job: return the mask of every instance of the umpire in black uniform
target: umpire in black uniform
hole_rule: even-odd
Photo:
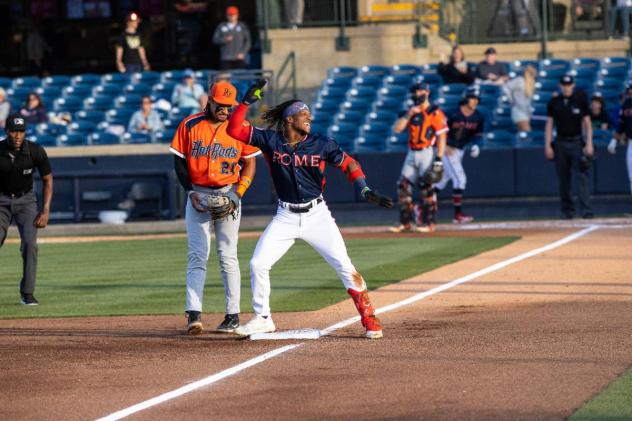
[[[5,241],[10,224],[13,219],[18,227],[21,240],[21,253],[23,261],[23,276],[20,284],[21,300],[22,304],[31,306],[39,304],[34,295],[37,265],[37,229],[46,227],[48,223],[53,187],[53,179],[51,167],[45,150],[38,144],[25,140],[26,123],[23,117],[19,115],[10,115],[7,119],[5,129],[7,136],[0,143],[0,248]],[[33,190],[33,171],[36,167],[43,181],[43,203],[42,210],[38,213],[36,196]]]
[[[592,218],[593,214],[590,203],[589,180],[589,171],[593,153],[592,129],[588,105],[585,96],[576,94],[575,90],[574,77],[565,74],[560,80],[561,94],[551,99],[547,107],[548,115],[545,132],[545,154],[547,159],[555,161],[559,184],[559,191],[561,202],[561,219],[572,219],[575,209],[571,193],[571,174],[575,171],[576,177],[580,215],[584,218]],[[557,131],[555,142],[552,142],[553,127],[554,123]]]

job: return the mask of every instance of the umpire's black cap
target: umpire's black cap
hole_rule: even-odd
[[[560,83],[562,85],[571,85],[575,83],[575,80],[573,76],[568,74],[561,76],[559,84]]]
[[[5,124],[5,131],[26,131],[26,122],[24,118],[20,115],[16,114],[12,114],[7,117]]]

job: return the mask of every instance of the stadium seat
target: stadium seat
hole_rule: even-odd
[[[105,94],[109,95],[116,96],[122,93],[124,89],[125,85],[117,82],[107,83],[95,86],[92,91],[93,95]]]
[[[396,86],[391,86],[387,87],[383,87],[378,90],[378,99],[391,98],[396,99],[403,100],[407,97],[409,93],[409,89],[407,88]]]
[[[504,131],[511,132],[515,131],[515,125],[512,120],[510,115],[495,113],[492,118],[491,125],[492,129],[497,131],[500,130]]]
[[[13,79],[12,86],[14,88],[24,88],[29,90],[33,90],[41,85],[41,81],[38,77],[32,76],[28,76],[24,77],[20,77]]]
[[[327,135],[333,138],[339,142],[344,142],[344,139],[353,139],[357,136],[358,130],[358,125],[350,123],[341,123],[339,124],[334,124],[329,127]]]
[[[199,111],[195,108],[183,108],[175,107],[170,110],[169,116],[172,120],[173,119],[181,120]]]
[[[138,144],[151,143],[151,137],[149,134],[143,133],[125,133],[122,137],[123,143],[132,144]]]
[[[355,100],[350,100],[342,102],[340,106],[340,111],[345,112],[348,110],[357,111],[361,112],[366,113],[371,105],[371,101],[368,101],[364,99],[353,99]]]
[[[324,99],[320,100],[313,104],[311,108],[313,112],[325,113],[332,114],[338,111],[341,102],[337,100]]]
[[[388,111],[398,113],[404,110],[404,101],[398,99],[386,98],[382,99],[378,99],[371,104],[371,110],[375,112],[378,111]]]
[[[381,135],[377,134],[371,134],[367,133],[358,137],[354,141],[354,149],[356,153],[374,152],[378,152],[382,151],[386,149],[386,144],[385,137]]]
[[[476,86],[479,91],[481,96],[489,96],[487,95],[496,96],[500,96],[502,93],[502,89],[500,86],[491,84],[482,84]]]
[[[131,94],[135,94],[143,96],[151,94],[152,88],[152,84],[142,83],[132,83],[125,86],[123,91],[124,93],[123,95]]]
[[[334,87],[340,89],[348,89],[351,85],[353,77],[346,77],[330,78],[332,77],[324,79],[320,86],[323,88],[329,88]]]
[[[462,94],[468,85],[462,84],[447,84],[442,86],[440,90],[442,95],[462,95]]]
[[[118,124],[122,125],[127,126],[132,115],[137,109],[130,107],[122,107],[120,108],[116,108],[106,111],[105,121],[111,124]]]
[[[28,136],[28,139],[40,145],[47,147],[53,147],[57,146],[57,141],[56,136],[47,134],[35,134]]]
[[[538,73],[538,77],[537,75],[538,80],[543,79],[548,79],[559,80],[563,76],[569,72],[565,69],[551,69],[547,70],[540,70]]]
[[[202,70],[198,70],[194,71],[194,73],[196,80],[204,85],[208,84],[209,80],[209,75],[211,71],[207,69],[200,69]]]
[[[169,71],[165,71],[161,73],[160,78],[160,82],[165,83],[178,83],[182,81],[183,79],[184,74],[184,70],[171,70]]]
[[[92,145],[104,145],[119,144],[120,140],[119,136],[111,133],[105,132],[95,132],[88,136],[88,143]]]
[[[341,112],[337,113],[333,118],[333,124],[346,123],[359,125],[363,123],[365,117],[365,113],[363,112],[348,110],[349,111]]]
[[[601,66],[601,62],[599,59],[591,58],[575,58],[572,63],[572,69],[594,69],[596,72]]]
[[[595,90],[594,94],[602,97],[603,98],[605,103],[608,104],[615,104],[619,102],[622,92],[619,90],[614,90],[598,89],[600,90]]]
[[[354,67],[348,66],[338,66],[340,67],[335,67],[328,69],[327,73],[328,77],[336,78],[337,77],[353,77],[357,75],[358,69]]]
[[[58,97],[62,96],[62,89],[64,89],[60,86],[50,85],[52,86],[41,86],[37,88],[34,89],[34,92],[41,96],[45,96],[52,97],[50,96]]]
[[[5,89],[9,88],[12,84],[12,79],[7,77],[0,77],[0,87],[4,88]]]
[[[544,79],[542,80],[538,80],[535,85],[536,90],[539,92],[554,92],[559,90],[559,80],[549,79]]]
[[[81,97],[88,97],[92,95],[93,87],[88,85],[77,85],[75,86],[68,86],[62,89],[61,95],[64,97],[74,96]]]
[[[485,143],[490,142],[503,144],[508,145],[513,145],[515,142],[515,134],[508,131],[500,130],[485,133]]]
[[[458,107],[460,102],[462,98],[460,95],[446,95],[438,98],[434,103],[441,108],[444,112],[449,111]]]
[[[105,111],[97,110],[80,110],[74,113],[73,117],[75,121],[89,121],[96,124],[104,120],[106,115]]]
[[[180,120],[172,119],[166,118],[168,119],[163,119],[163,125],[165,129],[177,129],[178,125],[180,124]]]
[[[101,84],[112,84],[125,85],[131,81],[131,75],[127,73],[109,73],[111,74],[106,74],[101,77]]]
[[[373,121],[367,124],[363,124],[360,128],[360,136],[377,135],[382,136],[382,141],[391,134],[392,125],[382,122],[377,121]]]
[[[613,132],[609,130],[599,129],[593,129],[593,140],[594,144],[599,145],[607,145],[613,137]]]
[[[570,70],[569,73],[570,74],[576,78],[574,79],[580,78],[595,79],[598,74],[598,70],[596,68],[586,67],[584,68],[578,68]]]
[[[623,79],[627,77],[628,72],[628,68],[626,67],[611,67],[609,68],[602,68],[599,72],[599,76],[602,78],[618,78]]]
[[[57,137],[58,146],[76,146],[87,145],[87,135],[78,133],[72,133],[68,134],[62,134]]]
[[[563,59],[555,58],[545,59],[540,62],[540,70],[544,70],[544,71],[556,69],[554,70],[564,70],[566,73],[571,66],[571,63],[568,61]]]
[[[132,76],[131,81],[135,83],[142,84],[153,85],[160,82],[161,76],[161,72],[149,71],[142,71],[144,72],[134,73]]]
[[[77,134],[88,135],[95,131],[96,131],[97,126],[95,123],[88,121],[76,121],[78,122],[73,122],[69,124],[67,130],[67,134]]]
[[[381,110],[376,112],[371,112],[366,115],[364,122],[370,124],[373,122],[382,122],[391,125],[397,120],[398,114],[394,112],[390,111],[385,111]]]
[[[407,74],[397,74],[395,75],[390,75],[385,77],[382,82],[384,86],[402,86],[408,89],[412,84],[413,79],[411,75]]]
[[[367,75],[363,76],[359,76],[353,79],[351,86],[354,88],[362,87],[367,88],[371,88],[375,89],[381,85],[383,77],[379,75]]]
[[[530,60],[516,60],[510,63],[509,64],[510,70],[514,72],[519,75],[522,75],[523,72],[526,67],[530,65],[534,67],[538,71],[540,66],[540,61]]]
[[[114,101],[114,97],[107,95],[95,95],[97,96],[86,98],[84,101],[84,109],[89,110],[95,110],[106,111],[112,108]]]
[[[175,130],[169,129],[171,130],[165,130],[158,132],[153,135],[153,141],[157,143],[171,143],[175,134]]]
[[[372,102],[376,94],[375,88],[367,87],[356,87],[348,90],[346,94],[346,99],[351,101],[358,99],[362,99],[366,101]]]
[[[72,113],[81,109],[82,109],[82,98],[74,96],[70,96],[68,97],[61,97],[54,101],[53,106],[53,110],[57,112],[70,112]]]
[[[625,57],[607,57],[601,60],[601,69],[623,68],[627,68],[626,69],[630,67],[629,59]]]
[[[418,66],[411,64],[399,64],[391,66],[389,73],[392,75],[408,75],[412,77],[420,72],[420,68]]]
[[[437,74],[438,64],[434,63],[429,63],[422,66],[421,71],[423,75],[430,74]]]
[[[37,134],[46,134],[56,136],[62,134],[66,132],[67,127],[66,125],[51,123],[40,123],[35,126],[35,130]]]
[[[49,76],[42,79],[42,87],[57,87],[62,88],[69,85],[71,82],[71,77],[64,75],[52,75],[54,76]]]
[[[101,81],[101,76],[94,74],[82,74],[74,76],[70,79],[71,86],[93,86],[98,85]]]
[[[542,103],[546,104],[553,98],[554,94],[554,92],[548,91],[536,91],[536,93],[534,94],[532,99],[533,103]]]
[[[12,102],[16,101],[20,103],[20,106],[24,105],[29,95],[33,90],[29,88],[23,87],[14,87],[6,89],[7,98]]]
[[[443,80],[439,75],[435,74],[423,74],[421,75],[420,75],[415,78],[413,83],[417,83],[421,82],[426,83],[432,85],[441,85],[443,84]]]
[[[625,80],[621,78],[609,77],[601,78],[596,81],[594,85],[595,89],[600,90],[605,90],[603,89],[610,90],[614,89],[617,90],[623,90],[623,87]]]
[[[405,130],[403,132],[389,136],[386,141],[386,150],[392,152],[408,151],[408,134]]]
[[[364,77],[368,75],[375,75],[384,76],[388,74],[390,69],[388,67],[380,65],[369,65],[367,66],[363,66],[358,69],[357,74],[359,76]]]
[[[138,94],[124,94],[115,98],[114,102],[117,107],[136,107],[140,108],[142,96]]]
[[[347,92],[347,88],[343,87],[332,86],[330,87],[321,89],[317,95],[317,99],[320,101],[328,100],[340,102],[345,98]]]
[[[530,132],[519,132],[516,136],[516,141],[513,147],[520,148],[542,148],[544,145],[544,132],[534,130]]]
[[[530,125],[532,130],[537,131],[544,131],[545,129],[547,119],[542,116],[536,116],[536,118],[532,118],[530,121]]]

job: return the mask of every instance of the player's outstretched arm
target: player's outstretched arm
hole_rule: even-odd
[[[369,187],[366,182],[366,177],[360,165],[356,160],[345,154],[342,162],[340,168],[347,176],[350,182],[354,182],[360,190],[362,197],[370,203],[387,208],[392,208],[393,202],[391,198],[380,194]]]
[[[252,126],[245,124],[248,107],[255,102],[263,97],[263,93],[262,89],[266,83],[265,79],[260,79],[248,89],[241,102],[233,112],[231,115],[227,129],[227,133],[234,138],[245,143],[250,143]]]

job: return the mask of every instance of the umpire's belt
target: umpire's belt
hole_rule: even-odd
[[[5,196],[6,196],[12,199],[19,198],[31,192],[32,190],[33,189],[29,189],[27,190],[22,192],[12,193],[4,192],[0,192],[0,195]]]
[[[571,137],[565,136],[557,136],[556,139],[557,141],[564,142],[578,142],[582,141],[582,136],[569,136]]]
[[[311,201],[303,204],[295,204],[287,202],[279,201],[279,205],[284,208],[287,209],[291,212],[296,213],[305,213],[317,205],[324,201],[322,197],[319,197]]]

